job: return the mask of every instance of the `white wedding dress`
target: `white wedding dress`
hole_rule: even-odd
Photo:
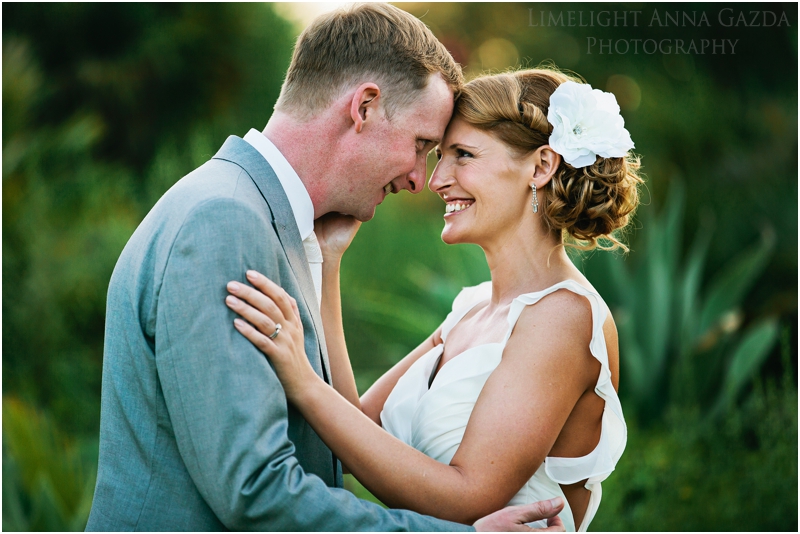
[[[442,342],[414,363],[400,379],[386,401],[381,416],[383,428],[400,440],[442,463],[449,464],[461,442],[474,405],[487,379],[500,362],[504,348],[523,309],[556,290],[566,289],[586,297],[591,304],[593,324],[590,352],[602,365],[595,391],[605,402],[600,441],[590,454],[577,458],[547,457],[534,475],[510,501],[509,505],[525,504],[565,495],[558,484],[573,484],[588,478],[585,486],[591,493],[589,504],[579,530],[586,531],[597,510],[601,499],[601,483],[614,469],[625,447],[627,431],[618,396],[612,385],[603,328],[608,310],[599,295],[571,280],[566,280],[542,291],[521,295],[512,302],[508,317],[508,330],[503,342],[478,345],[463,352],[444,364],[431,383],[431,378],[442,354],[449,332],[473,307],[491,297],[491,282],[463,289],[454,301],[453,309],[442,325]],[[560,515],[567,531],[576,531],[571,509],[567,503]],[[540,528],[546,526],[546,520],[529,524]]]

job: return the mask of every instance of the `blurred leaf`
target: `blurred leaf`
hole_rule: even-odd
[[[696,340],[697,332],[698,299],[706,257],[713,233],[713,226],[711,220],[711,216],[707,214],[707,216],[703,217],[688,255],[681,285],[681,291],[679,297],[681,306],[680,315],[682,322],[680,326],[682,334],[681,339],[681,353],[685,354]]]
[[[774,232],[765,232],[762,236],[761,242],[745,251],[739,256],[731,261],[722,271],[713,277],[699,319],[698,334],[701,336],[717,323],[723,314],[735,308],[743,298],[748,290],[763,270],[772,251],[775,241]]]
[[[625,369],[626,383],[625,388],[631,388],[633,396],[641,401],[649,396],[653,386],[653,378],[658,376],[649,368],[647,360],[636,339],[633,318],[623,311],[616,314],[620,343],[620,355]]]
[[[666,209],[663,215],[664,219],[664,230],[662,246],[664,247],[665,267],[672,272],[676,271],[680,257],[683,251],[682,246],[682,238],[685,215],[685,208],[686,188],[683,181],[677,180],[672,185],[669,190],[665,203]]]
[[[407,299],[388,292],[376,290],[361,289],[354,292],[351,307],[358,312],[362,321],[381,327],[392,329],[401,329],[417,337],[426,337],[436,330],[443,319],[439,314],[424,309],[418,301]]]
[[[778,336],[778,323],[776,319],[769,319],[761,324],[751,327],[743,336],[737,347],[733,351],[718,401],[713,412],[718,413],[723,407],[732,405],[742,388],[757,372],[764,360],[776,343]]]
[[[25,513],[22,502],[23,492],[18,467],[14,461],[4,455],[2,474],[3,485],[2,498],[2,527],[3,531],[27,531],[31,530],[29,521]]]
[[[84,463],[77,445],[64,437],[47,417],[14,398],[3,397],[3,447],[4,465],[14,474],[4,478],[3,496],[4,504],[10,506],[8,519],[3,517],[4,527],[18,528],[27,527],[41,531],[72,531],[84,529],[90,511],[96,474],[94,464],[90,467]]]

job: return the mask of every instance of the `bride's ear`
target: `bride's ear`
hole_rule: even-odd
[[[379,108],[381,92],[379,87],[374,83],[364,83],[357,88],[352,98],[350,108],[350,114],[356,133],[360,133],[363,129],[366,122],[372,120],[376,115]]]
[[[561,162],[561,156],[557,153],[548,145],[544,145],[535,150],[532,156],[532,163],[534,167],[533,171],[532,180],[538,188],[545,186],[552,178],[559,167]]]

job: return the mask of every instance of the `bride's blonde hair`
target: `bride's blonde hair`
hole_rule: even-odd
[[[543,191],[537,191],[542,219],[550,230],[572,238],[571,246],[586,250],[597,248],[629,250],[616,234],[627,225],[639,202],[639,186],[643,181],[639,174],[640,162],[638,157],[629,152],[625,157],[603,158],[598,156],[594,165],[576,169],[562,160],[552,179]],[[456,103],[454,113],[470,125],[490,133],[509,147],[516,157],[524,156],[548,143],[552,127],[547,119],[550,97],[558,86],[567,81],[584,82],[557,70],[537,68],[478,77],[465,85]]]

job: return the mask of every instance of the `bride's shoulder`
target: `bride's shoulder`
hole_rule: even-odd
[[[539,298],[534,305],[528,305],[521,309],[503,353],[503,362],[507,367],[524,376],[544,372],[557,382],[569,376],[587,387],[597,378],[597,368],[590,352],[590,346],[594,335],[593,312],[591,304],[585,296],[560,287]]]
[[[457,311],[467,307],[471,307],[480,302],[491,298],[491,281],[487,281],[475,286],[464,287],[455,298],[453,302],[452,310]]]
[[[517,337],[517,342],[541,344],[551,337],[553,343],[563,346],[564,344],[585,347],[591,341],[595,327],[596,313],[602,321],[608,314],[608,309],[597,293],[591,288],[574,280],[565,280],[543,291],[522,295],[516,299],[525,305],[519,307],[515,327],[512,338]]]
[[[592,326],[592,303],[587,296],[593,293],[588,291],[582,292],[574,291],[577,286],[558,288],[542,297],[534,306],[526,306],[520,317],[521,322],[527,320],[539,323],[543,321],[554,321],[561,326],[556,330],[563,332],[567,328]]]
[[[574,280],[568,280],[551,287],[545,295],[535,300],[535,305],[523,307],[508,344],[521,350],[522,357],[526,357],[527,347],[546,347],[542,357],[552,356],[569,369],[578,365],[592,372],[586,377],[596,379],[594,359],[598,359],[610,366],[615,388],[617,384],[618,362],[618,337],[615,322],[607,305],[594,288],[587,284],[582,284]],[[595,345],[596,337],[604,338],[605,344]],[[589,362],[591,366],[587,367],[580,364]]]

